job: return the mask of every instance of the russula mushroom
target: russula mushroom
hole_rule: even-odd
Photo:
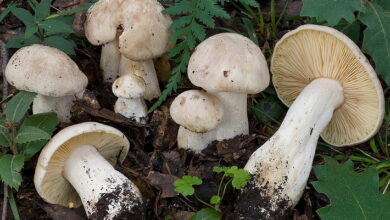
[[[211,142],[215,140],[221,140],[233,138],[238,135],[248,134],[249,130],[247,114],[247,94],[254,94],[262,91],[269,85],[269,73],[266,60],[259,47],[249,39],[241,35],[232,33],[222,33],[211,37],[199,44],[190,59],[188,67],[188,76],[193,84],[204,89],[211,95],[218,99],[222,103],[224,111],[222,120],[218,126],[211,130],[201,134],[181,127],[178,136],[178,140],[187,140],[178,142],[179,147],[193,150],[198,153],[205,148]],[[200,111],[197,107],[188,111]],[[197,140],[202,137],[208,137],[201,141]]]
[[[117,79],[113,84],[112,88],[114,95],[118,97],[118,99],[115,104],[114,108],[115,112],[119,113],[126,117],[130,118],[134,118],[137,122],[143,122],[144,117],[146,117],[147,113],[147,108],[142,97],[145,92],[145,83],[142,78],[132,74],[126,74]]]
[[[119,76],[133,72],[135,67],[144,71],[141,76],[144,80],[146,84],[145,99],[150,100],[159,96],[161,93],[153,63],[153,58],[159,57],[169,49],[172,43],[168,43],[169,27],[172,22],[169,16],[165,15],[161,12],[164,8],[157,0],[119,0],[115,1],[107,0],[100,0],[89,9],[85,25],[85,31],[87,39],[94,45],[109,44],[102,51],[102,55],[104,63],[110,64],[109,66],[102,64],[105,79],[109,82],[116,80],[112,70],[118,69]],[[116,43],[121,56],[119,61],[115,47]],[[107,52],[109,55],[103,54]],[[112,54],[116,56],[109,56]]]
[[[143,207],[143,203],[140,191],[133,183],[122,174],[114,169],[113,165],[120,163],[125,159],[129,149],[129,142],[123,133],[112,127],[94,122],[86,122],[67,127],[56,134],[43,149],[39,157],[34,177],[34,184],[39,195],[48,203],[66,206],[72,205],[76,207],[82,204],[89,218],[98,219],[144,219]]]
[[[335,146],[344,146],[355,145],[366,141],[377,132],[382,122],[384,114],[384,97],[382,88],[375,72],[366,58],[352,40],[340,32],[332,28],[318,25],[304,25],[288,33],[277,43],[272,57],[271,70],[275,87],[279,98],[290,107],[282,124],[276,133],[262,146],[252,154],[245,168],[253,177],[247,186],[242,190],[236,212],[241,219],[270,219],[287,215],[290,209],[297,204],[303,192],[310,173],[319,135],[328,143]]]
[[[208,144],[213,137],[207,132],[217,127],[222,121],[224,113],[224,108],[222,103],[214,96],[205,92],[196,90],[189,90],[178,95],[172,103],[170,109],[170,113],[173,120],[180,125],[178,136],[178,144],[181,146],[203,146]],[[198,153],[201,151],[197,148],[192,148],[190,149]],[[191,144],[187,143],[191,141]]]
[[[109,42],[103,45],[102,48],[100,62],[100,67],[102,71],[102,73],[103,81],[111,83],[115,81],[120,75],[119,70],[119,68],[121,57],[118,46],[118,40],[116,39],[114,40]]]
[[[88,81],[87,77],[80,71],[76,63],[69,58],[65,53],[55,48],[36,44],[19,49],[12,57],[7,65],[5,72],[6,77],[8,82],[20,90],[38,93],[33,104],[33,113],[36,114],[54,111],[62,122],[70,122],[70,110],[77,95],[81,96],[87,85]]]

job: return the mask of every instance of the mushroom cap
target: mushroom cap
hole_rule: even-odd
[[[269,72],[266,60],[259,47],[249,39],[241,35],[233,33],[222,33],[213,36],[207,39],[197,46],[189,61],[188,70],[188,76],[192,83],[208,91],[234,92],[241,93],[253,94],[263,91],[269,84]]]
[[[174,99],[171,105],[170,110],[170,114],[174,121],[189,130],[195,132],[201,133],[206,132],[213,129],[222,122],[224,111],[223,105],[218,98],[212,95],[202,91],[196,90],[189,90],[182,93]]]
[[[273,75],[273,80],[278,96],[285,105],[290,106],[305,86],[315,79],[320,78],[328,78],[337,80],[342,84],[344,91],[344,102],[339,108],[335,110],[332,119],[320,136],[328,143],[337,146],[343,146],[359,144],[367,140],[377,132],[382,122],[384,114],[384,99],[383,90],[376,74],[369,62],[355,43],[342,33],[332,28],[318,25],[304,25],[288,33],[276,44],[273,55],[271,65],[271,71]]]
[[[88,81],[87,77],[80,71],[76,63],[67,55],[63,52],[55,48],[36,44],[19,49],[13,56],[12,56],[7,65],[5,72],[7,81],[18,89],[33,92],[44,95],[54,97],[70,96],[82,92],[86,88]]]
[[[112,164],[114,165],[118,162],[123,162],[129,150],[129,142],[122,132],[112,127],[94,122],[86,122],[79,124],[73,125],[66,128],[57,133],[46,145],[41,152],[36,166],[34,178],[34,183],[37,191],[44,200],[52,204],[57,204],[67,206],[71,202],[77,201],[75,205],[77,206],[81,205],[81,201],[76,191],[70,183],[65,178],[62,174],[65,161],[74,148],[84,145],[90,145],[95,146],[99,153]]]
[[[140,77],[136,75],[132,74],[126,74],[119,77],[119,78],[115,80],[112,86],[112,89],[115,96],[121,98],[138,98],[142,97],[145,91],[146,87],[144,80]]]
[[[100,45],[114,40],[116,36],[118,28],[122,28],[123,32],[119,37],[119,44],[120,52],[125,56],[130,59],[139,61],[151,59],[161,55],[172,45],[168,43],[168,38],[170,34],[169,27],[172,22],[171,18],[161,12],[164,8],[158,1],[154,0],[100,0],[91,7],[88,12],[85,24],[85,33],[88,40],[95,45]]]

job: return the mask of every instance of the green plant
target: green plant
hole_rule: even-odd
[[[388,74],[388,69],[390,69],[390,39],[389,35],[390,31],[390,17],[389,13],[390,9],[390,1],[386,0],[368,0],[364,1],[358,0],[341,0],[336,2],[332,0],[303,0],[303,7],[301,13],[302,16],[306,16],[316,18],[316,21],[336,28],[343,32],[360,45],[361,43],[363,51],[371,56],[375,63],[377,72],[390,86],[390,74]],[[364,35],[361,42],[360,33],[362,30]]]
[[[215,28],[215,18],[229,19],[230,17],[218,3],[224,4],[226,2],[230,2],[229,0],[177,0],[175,4],[163,11],[166,14],[180,17],[174,20],[170,27],[172,34],[168,40],[172,42],[179,41],[168,53],[168,58],[173,59],[175,63],[175,67],[172,69],[171,76],[168,83],[159,98],[148,111],[150,112],[160,106],[172,92],[176,91],[177,87],[181,80],[182,74],[186,72],[188,63],[190,58],[191,52],[199,42],[203,41],[206,37],[206,30]],[[257,2],[253,0],[235,0],[231,2],[239,2],[255,7],[259,6]]]
[[[6,16],[10,12],[25,24],[25,32],[12,38],[6,45],[7,48],[19,48],[37,43],[42,43],[59,49],[68,54],[73,55],[75,54],[74,49],[76,47],[76,43],[72,39],[71,33],[75,33],[72,28],[73,16],[76,12],[86,11],[96,0],[86,3],[84,6],[67,11],[56,13],[58,14],[50,14],[51,0],[41,0],[39,3],[35,0],[29,0],[28,2],[30,6],[34,11],[34,15],[25,9],[16,7],[16,4],[11,4],[0,18],[0,20]]]
[[[25,115],[34,99],[36,95],[35,93],[21,91],[16,95],[7,103],[5,111],[0,116],[0,148],[2,149],[2,153],[0,153],[0,180],[13,189],[17,191],[21,184],[22,180],[21,171],[24,165],[24,162],[36,154],[46,143],[50,138],[58,123],[57,117],[55,113],[49,113],[32,115],[25,117]],[[17,214],[15,202],[13,196],[9,196],[9,200],[16,219]]]
[[[378,190],[378,185],[379,181],[377,170],[373,167],[366,168],[363,172],[359,173],[354,172],[353,168],[354,168],[352,161],[348,161],[343,164],[339,164],[333,158],[325,157],[325,165],[318,166],[314,167],[314,172],[319,181],[313,182],[315,189],[320,192],[325,194],[329,197],[331,204],[326,207],[320,208],[317,212],[321,218],[325,220],[330,219],[370,219],[375,220],[390,219],[390,212],[388,212],[388,207],[390,203],[390,193],[383,193]]]
[[[195,192],[194,185],[202,185],[202,180],[195,176],[184,176],[180,179],[176,180],[174,184],[175,188],[175,191],[185,196],[194,196],[196,199],[207,207],[202,209],[192,216],[190,220],[205,219],[212,219],[217,220],[221,218],[222,214],[220,209],[220,205],[223,199],[228,185],[231,184],[233,188],[238,189],[245,187],[250,178],[250,174],[246,171],[242,169],[239,169],[236,165],[231,167],[214,167],[213,170],[214,172],[223,174],[218,186],[217,193],[210,198],[210,203],[204,201],[197,196]]]

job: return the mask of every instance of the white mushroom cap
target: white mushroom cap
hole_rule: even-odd
[[[168,48],[169,27],[172,22],[169,16],[162,14],[163,7],[157,0],[100,0],[89,9],[85,25],[85,33],[88,40],[95,45],[100,45],[114,40],[117,33],[118,28],[122,28],[123,32],[119,38],[119,44],[120,52],[129,59],[139,61],[151,59],[159,56],[165,52]]]
[[[115,80],[112,86],[112,89],[115,96],[121,98],[141,98],[143,95],[145,91],[145,84],[144,80],[140,77],[132,74],[125,74],[127,75],[122,75],[122,76]]]
[[[213,36],[207,39],[197,46],[196,50],[191,56],[188,67],[188,76],[192,83],[208,91],[234,92],[239,93],[253,94],[263,91],[269,84],[269,72],[266,60],[259,47],[249,39],[241,35],[232,33],[222,33]]]
[[[217,98],[212,95],[202,91],[196,90],[189,90],[184,92],[177,96],[171,105],[170,109],[170,113],[174,121],[187,129],[191,131],[200,133],[202,132],[206,132],[213,129],[219,125],[222,121],[224,113],[224,108],[222,103]]]
[[[383,120],[384,112],[384,97],[382,88],[379,80],[374,70],[366,58],[355,43],[342,33],[332,28],[316,25],[304,25],[288,33],[279,41],[275,47],[272,59],[271,68],[273,76],[273,80],[278,96],[286,105],[290,106],[305,87],[314,80],[320,78],[327,78],[339,81],[343,87],[345,101],[340,107],[336,109],[331,120],[325,130],[321,133],[321,137],[327,142],[336,146],[346,146],[361,143],[367,140],[377,132]]]
[[[72,60],[63,52],[55,48],[36,44],[30,46],[24,47],[18,50],[10,59],[5,71],[7,81],[18,89],[33,92],[47,96],[57,97],[74,95],[81,92],[86,88],[88,81],[87,77],[80,71],[76,63]]]
[[[58,204],[66,206],[71,202],[77,206],[82,205],[78,194],[70,183],[63,176],[63,170],[65,162],[74,148],[84,145],[91,145],[95,147],[104,158],[112,164],[121,163],[125,158],[129,150],[129,142],[122,132],[112,127],[94,122],[87,122],[70,126],[62,130],[53,137],[43,149],[39,157],[34,177],[34,183],[37,191],[42,198],[46,201],[53,204]]]

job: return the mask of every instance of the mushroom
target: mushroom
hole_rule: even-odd
[[[243,135],[248,134],[249,130],[247,114],[247,94],[255,94],[265,89],[269,83],[269,73],[266,61],[259,47],[249,39],[241,35],[232,33],[221,33],[213,36],[207,39],[197,46],[189,61],[188,70],[188,77],[194,85],[201,87],[207,91],[207,93],[215,97],[222,103],[224,111],[222,120],[219,125],[213,129],[201,134],[182,127],[180,129],[178,136],[178,140],[187,140],[185,141],[178,141],[178,146],[182,148],[194,150],[197,153],[206,148],[209,143],[215,140],[221,140],[233,138],[238,135]],[[197,107],[188,110],[187,114],[192,115],[191,111],[200,111]]]
[[[375,72],[366,58],[352,40],[340,32],[332,28],[316,25],[304,25],[288,33],[277,43],[272,58],[271,69],[273,76],[273,81],[279,98],[290,107],[284,120],[277,132],[262,146],[252,154],[244,169],[254,176],[247,186],[242,190],[236,212],[240,218],[268,219],[276,216],[280,217],[288,214],[289,210],[297,204],[303,192],[310,173],[319,135],[328,143],[335,146],[346,146],[355,145],[366,141],[377,132],[382,122],[384,114],[384,97],[382,88]]]
[[[117,79],[113,84],[112,88],[114,95],[118,97],[118,99],[115,104],[114,108],[115,112],[119,113],[129,118],[135,118],[139,122],[144,122],[144,118],[147,114],[147,108],[142,98],[142,97],[145,92],[145,83],[142,78],[132,74],[126,74]]]
[[[104,77],[108,82],[116,80],[115,75],[122,75],[134,72],[135,69],[144,71],[139,76],[143,78],[146,86],[144,98],[148,100],[158,97],[161,93],[153,62],[153,58],[159,57],[171,47],[173,43],[168,43],[169,27],[172,22],[169,16],[165,15],[161,12],[164,8],[157,0],[120,0],[116,1],[106,0],[100,0],[89,9],[85,25],[86,37],[92,44],[97,45],[108,44],[102,51],[102,56]],[[118,53],[120,53],[120,61],[118,61]],[[115,51],[116,44],[118,51]],[[115,42],[117,37],[119,42]],[[115,74],[116,69],[119,73]]]
[[[109,42],[103,45],[102,48],[100,62],[100,67],[102,70],[103,81],[111,83],[117,79],[120,75],[119,70],[121,55],[119,51],[118,44],[118,40],[116,39],[114,40]]]
[[[11,58],[5,70],[7,81],[18,89],[36,93],[38,94],[34,100],[33,105],[33,113],[36,114],[54,111],[62,122],[70,122],[71,115],[70,110],[77,95],[81,96],[87,85],[88,81],[87,77],[80,71],[76,63],[69,58],[65,53],[55,48],[36,44],[19,49]]]
[[[144,219],[143,203],[140,191],[133,183],[122,174],[114,169],[113,165],[123,162],[129,150],[129,142],[123,133],[112,127],[94,122],[86,122],[67,127],[56,134],[43,149],[39,157],[34,177],[34,184],[39,195],[48,203],[76,207],[82,204],[88,217],[92,219]]]
[[[172,103],[170,109],[170,113],[172,118],[176,123],[181,125],[178,134],[178,145],[183,146],[203,146],[208,144],[213,137],[207,132],[217,127],[222,121],[224,113],[224,108],[222,103],[214,96],[205,92],[197,90],[189,90],[178,95]],[[192,148],[190,149],[198,153],[201,151],[197,148]],[[193,143],[187,143],[191,141]]]

